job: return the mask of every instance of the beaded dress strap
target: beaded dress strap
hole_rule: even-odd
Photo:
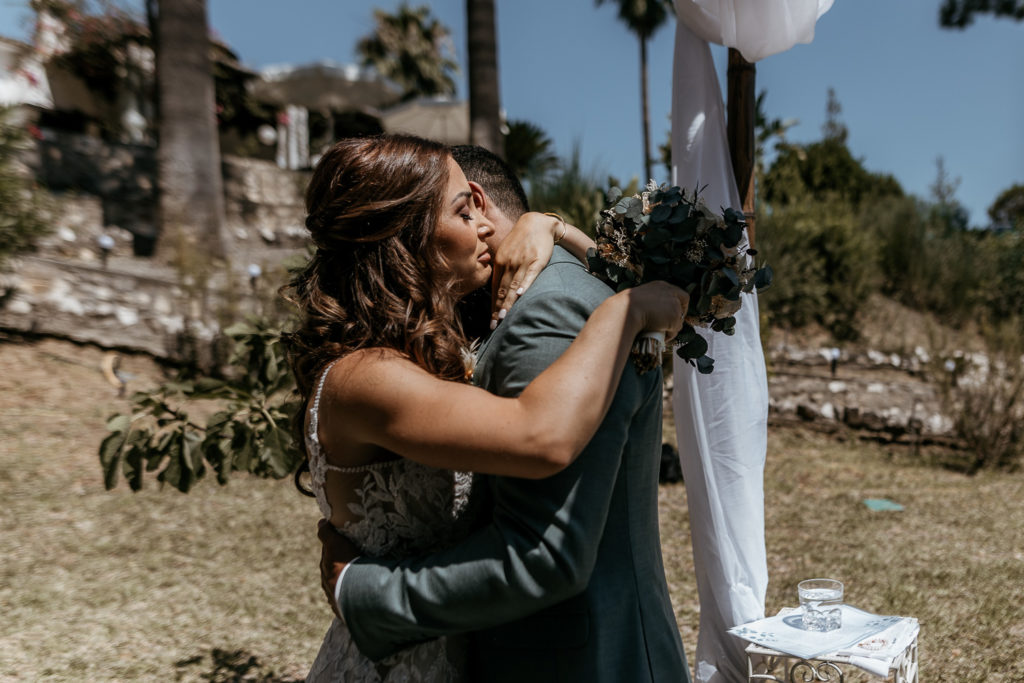
[[[337,359],[328,364],[322,373],[316,390],[310,417],[310,439],[316,443],[319,449],[323,450],[319,442],[318,428],[319,420],[319,407],[322,390],[328,374],[337,361]],[[323,457],[323,465],[326,469],[336,471],[340,473],[356,473],[377,470],[392,466],[402,461],[401,458],[348,467],[342,467],[331,464]]]

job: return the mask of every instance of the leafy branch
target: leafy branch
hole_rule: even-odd
[[[143,488],[146,473],[157,472],[156,479],[186,493],[212,469],[220,484],[226,485],[233,470],[280,479],[294,472],[302,461],[289,427],[300,405],[293,392],[294,385],[280,342],[280,331],[265,322],[252,320],[227,327],[223,333],[235,342],[228,366],[235,372],[225,380],[207,377],[191,380],[180,377],[148,392],[137,392],[132,398],[132,412],[112,415],[106,424],[110,433],[98,448],[106,489],[114,488],[121,474],[134,492]],[[219,409],[208,416],[203,425],[193,417],[196,408],[209,406],[211,402]]]

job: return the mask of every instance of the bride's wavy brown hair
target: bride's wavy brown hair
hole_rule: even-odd
[[[467,344],[455,312],[455,283],[434,237],[447,187],[449,151],[440,143],[403,135],[387,135],[341,140],[318,161],[306,192],[307,227],[316,250],[309,262],[285,288],[286,297],[300,309],[299,327],[283,339],[300,397],[307,403],[319,374],[329,362],[364,348],[392,348],[442,380],[463,380],[465,372],[460,350]],[[300,411],[294,424],[297,441],[305,453],[302,421],[305,411]]]

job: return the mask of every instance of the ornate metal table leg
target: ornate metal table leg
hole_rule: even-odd
[[[843,683],[844,675],[842,669],[832,662],[813,662],[806,660],[799,660],[790,671],[788,679],[789,683],[810,683],[816,681]],[[799,672],[802,678],[795,678]]]

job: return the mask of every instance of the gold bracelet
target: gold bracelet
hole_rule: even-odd
[[[567,234],[567,225],[565,220],[559,214],[551,212],[544,212],[543,216],[544,215],[556,218],[561,222],[562,226],[562,230],[561,234],[554,240],[554,244],[558,244]]]

